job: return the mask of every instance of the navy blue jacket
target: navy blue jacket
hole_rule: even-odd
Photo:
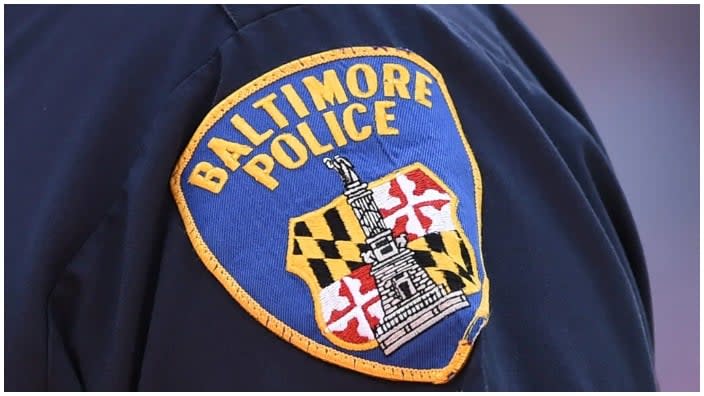
[[[654,390],[652,320],[648,280],[641,246],[628,208],[601,141],[579,101],[548,56],[511,12],[501,6],[205,6],[6,6],[5,11],[5,382],[7,390]],[[268,71],[293,60],[327,50],[355,46],[386,46],[411,49],[441,70],[481,169],[483,181],[483,254],[491,284],[491,315],[463,369],[445,385],[388,381],[347,370],[312,357],[275,336],[239,307],[201,263],[189,240],[169,187],[169,178],[178,158],[206,113],[229,94]]]

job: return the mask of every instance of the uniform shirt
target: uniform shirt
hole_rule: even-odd
[[[579,101],[547,55],[510,11],[501,6],[206,6],[8,6],[5,10],[5,152],[6,200],[5,303],[5,376],[6,390],[654,390],[652,320],[648,280],[642,251],[631,215],[600,139]],[[328,50],[361,46],[404,48],[420,55],[441,72],[482,173],[482,252],[490,289],[491,314],[467,361],[451,380],[441,384],[386,380],[330,364],[300,350],[273,334],[237,304],[203,265],[190,241],[168,184],[175,165],[207,112],[231,93],[270,70],[297,59]]]

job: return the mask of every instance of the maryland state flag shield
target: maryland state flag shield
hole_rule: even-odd
[[[306,353],[342,367],[386,379],[445,383],[462,368],[489,316],[489,284],[481,252],[481,179],[479,168],[440,72],[424,59],[408,50],[379,47],[356,47],[329,51],[302,58],[274,69],[232,93],[206,116],[176,165],[170,185],[188,234],[201,260],[239,304],[268,329]]]

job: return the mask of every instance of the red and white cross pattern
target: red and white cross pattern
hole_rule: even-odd
[[[366,265],[357,269],[348,275],[322,289],[321,294],[321,303],[324,320],[328,330],[344,341],[356,344],[362,344],[374,339],[374,329],[384,317],[381,302],[375,282],[370,273],[371,265]]]
[[[394,236],[399,236],[405,232],[408,242],[430,233],[454,230],[451,214],[451,198],[447,192],[423,171],[418,168],[399,175],[393,179],[373,189],[373,196],[379,208],[386,225],[391,229]]]

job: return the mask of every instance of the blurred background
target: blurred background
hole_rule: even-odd
[[[649,5],[593,5],[545,6],[517,5],[511,7],[536,36],[569,80],[601,135],[636,221],[647,260],[652,292],[655,326],[656,369],[661,391],[699,391],[699,278],[699,6]]]

